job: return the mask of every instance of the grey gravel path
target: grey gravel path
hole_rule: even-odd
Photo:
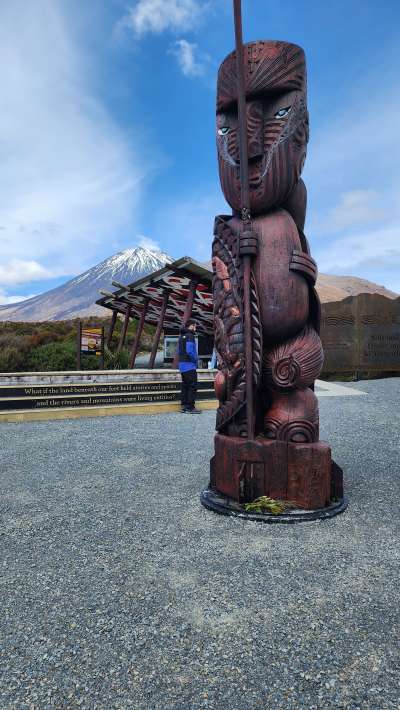
[[[399,431],[400,378],[351,384],[368,394],[362,397],[321,397],[322,438],[331,441],[337,461],[345,468],[350,505],[347,513],[332,520],[291,526],[267,526],[218,516],[200,507],[198,493],[207,482],[215,413],[208,411],[197,417],[177,414],[148,417],[122,417],[1,425],[1,638],[0,709],[85,708],[186,708],[399,708]]]

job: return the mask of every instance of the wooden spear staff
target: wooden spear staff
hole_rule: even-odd
[[[254,440],[253,384],[251,294],[251,267],[252,257],[256,252],[256,246],[257,240],[256,236],[251,230],[248,165],[248,151],[246,101],[244,66],[244,53],[242,31],[241,0],[233,0],[234,10],[236,48],[237,90],[239,140],[241,199],[241,208],[242,228],[240,236],[240,253],[242,257],[244,270],[243,287],[244,313],[245,347],[246,402],[247,436],[248,440]]]

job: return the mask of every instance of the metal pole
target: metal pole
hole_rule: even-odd
[[[170,289],[165,289],[163,296],[163,301],[158,322],[157,327],[154,338],[148,366],[150,370],[154,368],[154,366],[156,357],[160,338],[163,326],[164,319],[168,303],[170,293]]]
[[[241,0],[234,0],[234,12],[236,47],[237,89],[239,135],[240,167],[242,220],[243,224],[242,233],[251,228],[249,189],[246,102],[244,67],[244,52],[242,32]],[[243,284],[244,310],[245,344],[246,403],[247,437],[250,441],[254,439],[253,388],[252,340],[251,317],[251,254],[243,254],[244,277]]]

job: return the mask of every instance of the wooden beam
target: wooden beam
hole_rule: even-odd
[[[124,346],[130,319],[130,314],[131,312],[129,307],[128,307],[125,314],[124,324],[122,329],[120,338],[117,350],[117,352],[121,352]]]
[[[113,310],[112,318],[111,321],[107,336],[106,344],[107,348],[110,348],[111,342],[111,341],[115,327],[118,314],[117,310]]]
[[[173,274],[181,278],[184,278],[190,281],[195,280],[205,286],[211,290],[212,286],[212,278],[213,274],[210,269],[210,277],[208,278],[199,274],[195,274],[191,271],[179,268],[169,267]],[[204,270],[209,271],[208,268]]]
[[[149,369],[153,369],[158,349],[159,342],[163,326],[164,319],[167,307],[170,294],[170,289],[165,289],[163,295],[163,301],[157,325],[156,331],[153,342],[152,348],[148,365]]]
[[[150,299],[145,298],[143,303],[143,307],[138,325],[136,334],[131,353],[129,364],[129,369],[133,369],[135,363],[141,336],[144,325],[148,307]]]
[[[184,314],[182,320],[182,326],[183,328],[191,317],[196,294],[196,289],[198,284],[198,280],[191,280],[189,286],[188,294]]]
[[[130,292],[131,290],[129,286],[124,284],[121,284],[120,282],[113,280],[112,283],[112,285],[121,290],[126,290],[124,291]]]
[[[196,289],[198,284],[198,280],[191,280],[189,286],[185,309],[182,321],[181,327],[184,327],[191,316],[195,299],[196,293]],[[179,352],[178,347],[173,361],[173,368],[177,368],[179,357]]]

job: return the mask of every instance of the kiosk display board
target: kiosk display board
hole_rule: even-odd
[[[101,358],[101,368],[104,368],[104,327],[83,327],[81,322],[79,320],[77,328],[77,335],[76,364],[77,370],[81,370],[82,366],[82,356],[93,355]]]
[[[82,328],[81,335],[81,352],[84,353],[96,354],[96,355],[100,356],[102,352],[103,328]]]

